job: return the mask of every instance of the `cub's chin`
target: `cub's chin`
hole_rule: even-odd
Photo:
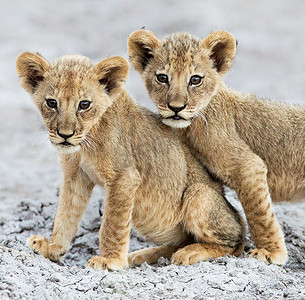
[[[179,119],[181,120],[176,120],[169,118],[165,119],[162,120],[162,121],[164,124],[174,128],[184,128],[188,127],[191,123],[191,121],[189,120]]]
[[[79,145],[63,145],[57,144],[55,145],[54,145],[56,149],[59,152],[57,153],[64,154],[71,154],[76,152],[80,150],[81,148],[81,146]]]

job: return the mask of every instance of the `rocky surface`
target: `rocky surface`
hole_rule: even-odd
[[[85,267],[86,261],[98,252],[98,230],[102,213],[103,193],[96,189],[76,236],[67,255],[57,264],[33,253],[26,245],[26,239],[33,234],[43,234],[49,238],[56,207],[61,174],[55,150],[50,146],[39,117],[29,97],[19,86],[14,64],[16,55],[23,50],[38,51],[51,61],[60,55],[74,53],[86,55],[96,62],[110,55],[126,55],[126,43],[129,33],[144,26],[162,36],[167,33],[185,30],[202,37],[216,29],[224,29],[233,33],[240,42],[234,66],[225,79],[235,89],[290,103],[305,104],[304,48],[305,34],[305,1],[248,1],[242,0],[198,1],[158,1],[122,0],[116,1],[80,0],[68,1],[12,0],[1,3],[0,34],[0,263],[0,299],[213,299],[305,299],[305,202],[291,204],[283,203],[275,205],[276,214],[283,228],[289,253],[289,262],[283,267],[266,265],[254,259],[247,258],[245,253],[242,258],[226,257],[199,263],[194,266],[174,266],[164,259],[152,266],[145,264],[138,267],[114,272],[92,270]],[[156,110],[148,98],[139,76],[132,70],[126,87],[141,104]],[[130,251],[151,245],[143,239],[132,233]],[[240,208],[233,192],[228,190],[227,197]],[[246,251],[253,245],[248,235]]]

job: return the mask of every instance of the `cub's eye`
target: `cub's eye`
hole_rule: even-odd
[[[91,102],[89,101],[83,100],[85,101],[81,101],[79,104],[79,109],[81,110],[85,110],[89,108],[91,104]]]
[[[195,75],[191,77],[190,80],[189,84],[192,85],[199,85],[201,82],[203,77],[202,77],[198,75]]]
[[[57,108],[57,101],[54,99],[46,99],[46,104],[47,102],[48,107],[55,109]]]
[[[167,83],[168,81],[168,76],[165,74],[157,74],[156,76],[158,81],[161,83]]]

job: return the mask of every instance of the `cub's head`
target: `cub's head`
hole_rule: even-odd
[[[189,126],[194,118],[198,114],[200,109],[204,108],[215,94],[224,74],[230,69],[236,50],[236,42],[234,38],[230,33],[223,31],[218,31],[210,33],[203,41],[187,33],[177,33],[166,36],[161,42],[154,33],[146,30],[140,30],[131,34],[128,40],[128,51],[131,63],[135,69],[140,73],[145,83],[147,89],[150,96],[157,106],[165,124],[177,128],[181,128]]]
[[[86,144],[86,139],[90,139],[90,129],[95,125],[102,115],[112,103],[121,90],[123,85],[127,78],[129,70],[128,62],[124,58],[118,57],[111,57],[104,60],[95,65],[92,64],[88,58],[77,55],[69,55],[58,58],[54,63],[50,63],[44,59],[41,55],[35,53],[23,52],[17,57],[16,66],[22,87],[31,95],[42,116],[49,133],[50,140],[60,152],[69,153],[77,151]]]

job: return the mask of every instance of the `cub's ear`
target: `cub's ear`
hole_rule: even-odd
[[[233,62],[234,57],[236,52],[236,46],[237,44],[235,38],[229,33],[225,31],[216,31],[211,33],[204,39],[202,43],[203,47],[209,51],[209,56],[213,63],[215,69],[222,75],[226,73],[230,68]]]
[[[16,62],[16,66],[17,72],[19,76],[21,85],[26,91],[32,94],[36,91],[36,89],[40,82],[44,80],[44,76],[45,72],[49,69],[50,65],[39,53],[23,52],[17,56]]]
[[[136,71],[142,73],[149,62],[150,59],[153,58],[153,52],[156,48],[160,46],[161,42],[153,32],[146,30],[139,30],[132,33],[131,34],[128,39],[128,53],[131,63]]]
[[[108,94],[112,94],[118,92],[119,88],[121,88],[125,82],[128,76],[129,70],[129,65],[127,60],[121,57],[117,56],[113,56],[103,60],[94,66],[94,70],[97,75],[99,83],[105,86],[105,89]]]

